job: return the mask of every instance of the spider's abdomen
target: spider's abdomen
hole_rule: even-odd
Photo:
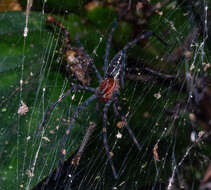
[[[107,78],[101,82],[98,88],[101,95],[100,96],[102,100],[106,102],[107,101],[112,98],[114,92],[120,89],[119,82],[119,81],[112,78]]]

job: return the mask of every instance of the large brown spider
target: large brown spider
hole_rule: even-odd
[[[107,122],[108,118],[107,113],[109,108],[113,103],[114,112],[118,118],[119,117],[124,124],[124,125],[138,149],[140,152],[142,147],[138,142],[133,132],[129,126],[125,117],[121,112],[121,108],[119,104],[119,100],[120,88],[123,88],[124,84],[124,73],[126,62],[126,53],[129,48],[137,43],[138,41],[153,35],[157,37],[152,31],[148,31],[141,35],[137,37],[132,41],[126,44],[113,58],[109,64],[109,51],[113,33],[117,25],[117,20],[115,20],[112,26],[112,28],[108,37],[105,54],[104,63],[104,77],[102,77],[93,63],[92,59],[89,56],[83,47],[79,44],[80,51],[86,58],[86,60],[90,60],[87,63],[92,67],[96,75],[99,82],[99,86],[95,88],[89,87],[84,84],[88,84],[87,80],[81,80],[83,85],[74,85],[64,94],[58,98],[58,100],[51,104],[47,112],[46,112],[38,130],[39,132],[44,127],[49,117],[56,105],[60,102],[67,96],[74,91],[82,90],[89,91],[94,94],[91,96],[80,105],[76,109],[68,126],[61,142],[61,150],[60,152],[61,156],[59,162],[59,168],[63,165],[64,157],[66,153],[65,146],[67,138],[70,133],[76,118],[82,110],[84,110],[87,106],[90,103],[94,100],[97,99],[105,104],[103,110],[103,141],[107,156],[115,179],[117,179],[118,175],[114,166],[110,152],[107,140]],[[70,44],[69,33],[66,28],[52,17],[49,17],[48,21],[56,25],[61,29],[64,34],[64,39],[66,51],[76,50]],[[83,70],[82,70],[80,75],[84,75],[82,78],[85,79]],[[158,39],[162,41],[159,37]],[[77,63],[80,64],[80,62]]]

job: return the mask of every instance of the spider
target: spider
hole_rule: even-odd
[[[116,18],[113,24],[110,32],[108,36],[105,53],[104,62],[104,76],[102,77],[100,73],[95,66],[92,60],[79,41],[80,50],[85,56],[89,61],[89,65],[91,65],[95,73],[99,83],[99,86],[95,88],[90,87],[85,85],[75,84],[65,93],[58,98],[54,103],[52,103],[45,114],[43,119],[37,131],[37,132],[41,131],[47,122],[49,117],[56,106],[60,102],[74,91],[83,90],[88,91],[94,93],[90,97],[85,100],[82,104],[78,106],[73,114],[70,122],[66,130],[61,142],[61,147],[59,164],[58,168],[62,167],[64,161],[64,157],[66,153],[65,146],[69,134],[70,134],[76,119],[80,112],[86,108],[92,101],[96,99],[104,103],[103,114],[103,129],[102,127],[103,142],[107,157],[108,161],[110,164],[113,174],[114,178],[117,179],[118,175],[114,165],[107,141],[107,122],[108,118],[107,114],[110,107],[113,103],[113,107],[115,115],[123,121],[124,125],[132,139],[139,151],[141,151],[142,147],[138,142],[132,130],[128,125],[126,117],[122,114],[121,109],[119,102],[120,89],[124,87],[124,77],[126,62],[126,55],[127,51],[131,46],[135,45],[138,41],[153,35],[162,42],[164,42],[151,31],[147,31],[143,34],[138,36],[132,41],[128,43],[114,56],[109,63],[109,52],[113,33],[118,23]],[[69,33],[65,27],[57,21],[54,20],[52,23],[58,25],[64,33],[66,43],[65,47],[71,49],[69,37]]]

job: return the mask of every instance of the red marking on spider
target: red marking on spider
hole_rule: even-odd
[[[103,93],[102,97],[101,97],[104,102],[106,102],[110,99],[112,98],[114,92],[119,90],[120,88],[119,81],[112,78],[107,78],[101,82],[98,88],[99,88],[99,91]]]

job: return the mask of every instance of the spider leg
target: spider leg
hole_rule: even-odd
[[[127,63],[127,61],[126,52],[123,52],[123,57],[122,64],[120,72],[120,82],[121,88],[124,88],[124,84],[125,72],[125,67]]]
[[[110,99],[105,105],[103,111],[104,115],[103,113],[103,141],[106,152],[108,159],[109,162],[112,169],[113,174],[115,179],[119,178],[118,177],[116,170],[113,163],[111,155],[109,149],[107,139],[107,115],[108,109],[113,101],[113,99]]]
[[[126,58],[125,54],[128,49],[132,46],[136,44],[138,41],[146,38],[153,35],[154,36],[160,41],[166,45],[167,43],[163,42],[165,41],[163,40],[152,32],[153,31],[148,31],[141,35],[140,35],[133,40],[133,41],[127,43],[123,48],[123,49],[118,52],[113,58],[109,64],[105,74],[105,76],[111,76],[115,78],[118,78],[119,74],[123,70],[122,68],[126,67],[121,65],[122,62],[120,61],[123,59],[123,64],[127,63],[124,60]]]
[[[78,45],[86,55],[89,59],[90,60],[89,63],[94,71],[100,83],[102,80],[103,80],[101,75],[93,62],[92,58],[91,58],[85,49],[82,45],[79,39],[78,40],[78,35],[76,35],[76,41]]]
[[[137,37],[132,41],[127,43],[123,48],[123,49],[118,52],[113,58],[110,63],[108,69],[106,71],[106,75],[112,76],[114,77],[120,72],[122,65],[121,67],[121,63],[120,65],[122,58],[124,61],[124,55],[129,48],[134,45],[140,40],[152,35],[154,33],[151,31],[149,31]]]
[[[95,90],[96,89],[85,86],[79,85],[75,85],[69,89],[66,93],[59,97],[57,101],[51,104],[44,116],[43,120],[39,127],[35,133],[35,136],[39,134],[39,133],[43,128],[47,122],[52,112],[55,108],[58,103],[59,103],[67,96],[73,91],[81,90],[85,90],[93,92],[95,92]]]
[[[79,113],[85,109],[90,102],[97,98],[97,96],[95,94],[91,96],[76,109],[72,116],[72,118],[65,133],[61,142],[61,149],[59,162],[56,175],[55,178],[55,180],[58,176],[60,170],[62,166],[64,161],[64,157],[66,153],[65,147],[64,149],[67,139],[67,138],[70,133],[76,118],[79,114]]]
[[[112,37],[113,33],[117,26],[118,23],[116,18],[113,23],[112,28],[109,34],[106,46],[106,48],[104,62],[104,79],[107,72],[108,66],[108,64],[109,52],[112,39]]]
[[[95,72],[99,82],[100,84],[102,81],[103,80],[101,75],[93,62],[94,61],[90,61],[90,63],[94,71]]]
[[[154,36],[162,43],[166,46],[169,46],[172,45],[166,42],[156,34],[154,32],[153,35]]]
[[[118,78],[120,74],[125,66],[121,66],[123,65],[121,63],[125,64],[126,63],[125,58],[126,60],[126,52],[131,46],[135,45],[138,41],[143,39],[147,37],[152,35],[154,33],[151,31],[149,31],[137,37],[132,41],[127,43],[123,48],[123,49],[118,52],[113,58],[110,63],[108,69],[106,71],[106,75],[111,76],[115,78]]]
[[[137,147],[139,150],[140,152],[142,148],[141,146],[138,142],[133,132],[130,127],[129,127],[127,123],[127,119],[125,117],[121,112],[121,108],[118,102],[118,100],[116,100],[114,104],[114,112],[121,118],[125,125],[124,126],[128,131],[128,132],[130,135],[134,143]]]
[[[138,41],[146,38],[153,35],[155,37],[162,43],[167,46],[169,45],[166,43],[166,42],[153,32],[149,30],[150,31],[147,31],[141,35],[135,38],[133,41],[129,42],[124,46],[123,51],[125,51],[132,46],[138,42]]]
[[[144,39],[154,34],[153,33],[152,31],[148,31],[143,34],[137,37],[132,41],[127,43],[124,47],[123,50],[125,51],[129,48],[135,44],[140,40]]]

